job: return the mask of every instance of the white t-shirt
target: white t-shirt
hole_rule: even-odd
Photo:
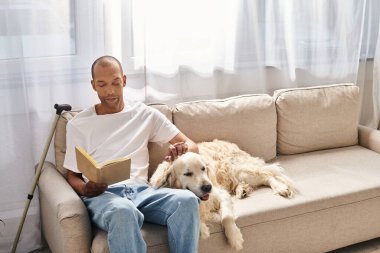
[[[124,157],[131,158],[131,179],[138,179],[147,181],[149,162],[149,157],[147,145],[150,142],[167,143],[180,132],[164,115],[157,110],[139,102],[134,104],[125,104],[124,110],[118,113],[102,115],[96,115],[95,106],[86,109],[79,113],[71,120],[67,123],[66,138],[66,154],[64,163],[64,167],[74,172],[79,173],[76,162],[75,149],[77,145],[83,147],[99,164],[108,160]],[[119,183],[125,183],[124,181]]]

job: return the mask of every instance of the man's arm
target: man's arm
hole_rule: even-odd
[[[107,189],[107,185],[102,183],[97,183],[90,181],[86,183],[84,181],[81,173],[76,173],[68,169],[67,174],[67,180],[68,182],[75,191],[81,196],[89,197],[93,197],[98,195],[102,193]]]
[[[187,152],[188,151],[196,153],[200,152],[199,151],[197,144],[195,143],[185,135],[181,132],[174,137],[174,138],[169,141],[170,144],[168,152],[165,158],[165,159],[169,161],[173,161],[179,156]]]

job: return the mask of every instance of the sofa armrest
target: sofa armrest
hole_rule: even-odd
[[[88,253],[90,251],[92,235],[91,230],[91,225],[87,210],[83,202],[67,182],[65,178],[59,173],[53,164],[46,162],[43,167],[39,182],[40,204],[41,210],[42,230],[46,240],[52,252],[64,253],[62,252],[70,253],[74,252],[78,253],[83,252]]]
[[[359,125],[358,129],[359,145],[360,145],[375,152],[380,153],[380,131],[375,129],[370,128],[365,126]]]

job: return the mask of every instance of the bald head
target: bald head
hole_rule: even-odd
[[[123,75],[123,70],[120,62],[115,57],[111,56],[102,56],[95,60],[93,64],[92,63],[91,71],[92,79],[94,79],[95,73],[95,71],[94,70],[97,65],[104,67],[108,67],[113,65],[116,63],[118,66],[120,70],[120,74]]]
[[[126,85],[126,77],[123,72],[120,62],[115,58],[111,56],[102,56],[96,60],[93,64],[91,69],[92,73],[92,77],[91,84],[94,91],[96,91],[98,96],[100,100],[100,104],[95,104],[96,114],[103,114],[116,113],[122,111],[124,107],[123,94],[123,90]]]

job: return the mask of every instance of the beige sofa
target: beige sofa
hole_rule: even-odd
[[[279,161],[293,181],[300,192],[292,199],[286,199],[274,194],[267,188],[256,189],[248,198],[235,201],[237,221],[245,239],[243,252],[324,252],[380,236],[380,132],[358,125],[359,101],[359,89],[349,83],[300,89],[277,90],[273,96],[265,95],[246,95],[219,100],[197,101],[178,104],[172,107],[164,105],[152,105],[161,111],[170,119],[187,135],[195,141],[209,141],[215,138],[226,140],[236,143],[243,149],[255,156],[259,156],[268,161]],[[62,167],[65,150],[65,124],[76,112],[65,113],[58,123],[55,141],[56,157],[56,165],[45,163],[39,184],[43,234],[52,252],[108,252],[106,237],[106,233],[91,226],[86,209],[80,199],[67,183],[64,177],[65,171]],[[148,252],[168,252],[166,227],[146,223],[141,229],[148,246]],[[211,223],[211,238],[200,241],[199,252],[234,252],[227,244],[221,226],[217,223]],[[163,156],[166,148],[150,143],[151,172]]]

